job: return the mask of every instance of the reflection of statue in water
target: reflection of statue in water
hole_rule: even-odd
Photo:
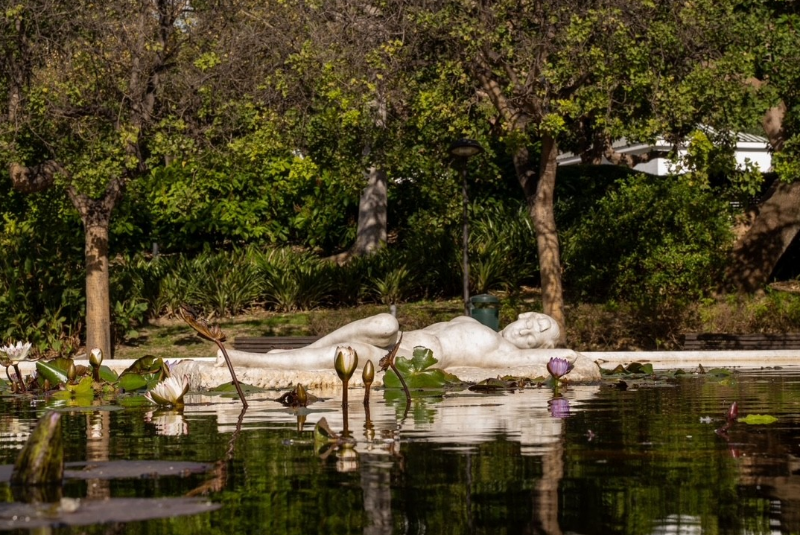
[[[461,316],[447,322],[440,322],[418,330],[404,332],[398,356],[411,357],[414,347],[423,346],[432,350],[440,368],[457,367],[499,368],[545,364],[556,353],[560,356],[568,350],[552,350],[560,337],[559,325],[549,316],[534,312],[524,313],[499,333],[470,317]],[[290,350],[274,350],[268,353],[253,353],[231,350],[229,354],[233,363],[238,366],[290,370],[321,370],[332,368],[335,347],[348,344],[358,352],[360,366],[369,359],[377,362],[398,341],[400,330],[396,318],[389,314],[383,313],[350,323],[321,338],[309,346]],[[218,365],[225,364],[218,359]]]

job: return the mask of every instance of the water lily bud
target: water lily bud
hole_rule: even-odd
[[[68,380],[71,382],[74,382],[77,376],[77,369],[74,363],[75,362],[70,361],[70,364],[67,373]]]
[[[308,403],[308,395],[306,390],[302,384],[298,384],[295,390],[295,394],[298,405],[305,407]]]
[[[348,382],[357,367],[358,361],[358,357],[356,352],[352,347],[341,346],[337,347],[334,365],[336,371],[340,379],[344,382]]]
[[[362,378],[365,388],[369,389],[374,380],[375,372],[374,366],[371,360],[368,360],[365,364],[362,373]]]
[[[99,367],[103,360],[103,355],[102,350],[98,348],[95,348],[91,350],[89,357],[90,364],[94,367]]]

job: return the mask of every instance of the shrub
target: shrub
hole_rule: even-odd
[[[732,241],[729,207],[709,190],[701,191],[691,185],[688,177],[664,178],[640,174],[618,181],[576,227],[566,232],[563,238],[563,262],[565,269],[565,282],[584,299],[595,301],[615,298],[630,301],[642,308],[655,311],[684,306],[707,294],[719,281],[720,271]]]
[[[261,292],[260,296],[264,303],[280,311],[307,310],[321,305],[330,299],[334,277],[332,273],[336,266],[319,258],[311,252],[287,248],[252,253],[253,260],[260,283]]]
[[[490,203],[479,208],[475,205],[470,241],[470,284],[472,293],[481,294],[493,290],[518,291],[521,285],[534,283],[538,276],[538,259],[535,232],[526,206],[522,204],[502,205],[498,203]]]

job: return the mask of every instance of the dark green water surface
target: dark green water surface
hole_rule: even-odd
[[[800,373],[798,369],[739,371],[733,377],[689,374],[673,381],[629,382],[626,391],[614,384],[571,386],[555,404],[550,389],[540,388],[495,395],[461,392],[415,398],[406,415],[403,397],[374,391],[368,415],[361,401],[364,392],[352,389],[346,423],[357,444],[354,450],[316,448],[312,436],[313,427],[323,416],[337,433],[346,425],[339,394],[317,403],[299,414],[272,401],[279,393],[251,397],[251,408],[242,416],[237,401],[191,394],[183,412],[160,411],[136,402],[121,410],[67,411],[63,418],[66,461],[141,460],[199,461],[213,465],[212,472],[185,476],[66,482],[63,494],[75,498],[203,496],[222,507],[214,512],[151,521],[52,529],[52,533],[215,534],[445,534],[478,533],[521,534],[773,534],[800,533]],[[49,407],[46,401],[0,398],[0,464],[12,464],[36,420]],[[734,422],[723,432],[729,406],[737,401],[740,417],[757,414],[776,416],[777,422],[765,426]],[[12,501],[10,488],[1,484],[0,500]]]

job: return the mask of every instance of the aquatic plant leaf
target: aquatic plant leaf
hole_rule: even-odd
[[[93,396],[93,381],[91,376],[84,376],[77,384],[73,384],[67,383],[65,386],[68,392],[69,392],[74,396]]]
[[[40,375],[54,386],[68,382],[68,371],[69,367],[67,363],[71,362],[71,359],[58,358],[47,362],[41,360],[36,362],[37,373]],[[66,363],[68,366],[64,367]]]
[[[214,464],[208,463],[185,461],[135,460],[118,460],[114,461],[82,461],[68,462],[64,464],[63,480],[97,480],[142,479],[164,477],[185,477],[196,474],[202,474],[213,470]],[[11,476],[13,465],[0,465],[0,482],[8,482]]]
[[[469,387],[469,391],[486,392],[492,392],[514,390],[525,387],[523,386],[529,381],[524,378],[520,380],[513,378],[506,379],[496,378],[489,378]]]
[[[163,361],[160,357],[155,357],[151,355],[147,355],[138,359],[122,372],[121,376],[130,373],[135,373],[143,375],[156,373],[160,373],[165,369],[165,365]]]
[[[620,375],[654,375],[654,369],[652,363],[645,363],[633,362],[625,366],[618,364],[613,370],[608,370],[601,368],[600,369],[602,375],[613,375],[611,376]]]
[[[116,523],[122,523],[205,513],[219,509],[222,505],[213,503],[205,499],[186,497],[176,498],[114,498],[99,500],[80,500],[75,508],[60,512],[58,507],[51,504],[34,503],[30,504],[16,503],[0,504],[0,529],[33,529],[45,527],[77,526]]]
[[[410,360],[400,356],[395,359],[395,365],[406,381],[409,388],[442,388],[447,385],[462,383],[456,376],[439,369],[430,368],[438,362],[431,350],[421,346],[416,346]],[[396,374],[391,370],[386,370],[384,378],[384,387],[389,388],[402,388],[402,384]]]
[[[752,414],[742,418],[740,418],[736,421],[750,425],[765,425],[774,423],[778,420],[776,417],[769,415]]]
[[[119,378],[118,384],[124,391],[134,391],[148,387],[148,380],[142,375],[138,373],[123,373]]]
[[[101,365],[99,370],[100,378],[103,381],[110,383],[114,383],[119,379],[119,375],[113,370],[107,366]]]
[[[418,346],[413,349],[411,363],[415,370],[420,372],[438,363],[438,359],[434,358],[432,350],[422,346]]]
[[[338,441],[339,435],[332,430],[327,422],[326,418],[322,417],[315,426],[313,434],[315,443],[318,449],[320,445]]]
[[[226,395],[231,394],[238,397],[238,393],[235,386],[232,381],[220,385],[209,390],[207,393],[212,394],[221,394]],[[239,384],[243,392],[247,394],[252,393],[262,393],[268,390],[241,382]]]
[[[160,382],[163,378],[168,376],[168,370],[166,365],[160,357],[155,357],[151,355],[147,355],[138,359],[121,373],[118,380],[120,387],[126,391],[135,391],[145,388],[150,389]]]

